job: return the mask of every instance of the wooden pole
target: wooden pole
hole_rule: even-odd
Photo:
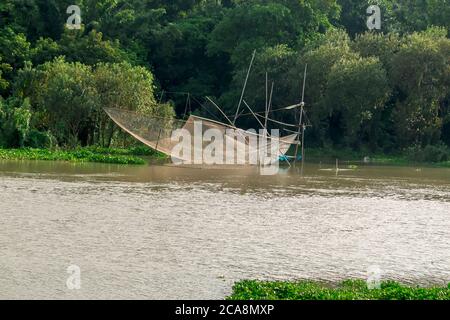
[[[301,107],[299,124],[298,133],[298,138],[300,138],[300,134],[302,134],[302,141],[304,141],[304,137],[303,136],[304,132],[303,117],[305,103],[304,102],[305,87],[306,83],[307,69],[308,66],[306,64],[304,72],[304,76],[302,90],[302,101],[300,105]],[[295,160],[296,162],[298,158],[298,154],[299,148],[297,143],[295,154]],[[303,143],[302,144],[302,150],[304,150]],[[302,160],[303,160],[303,153],[302,155]],[[302,161],[302,165],[303,165],[303,161]],[[304,153],[304,151],[301,152]]]
[[[305,154],[304,149],[304,137],[305,129],[305,125],[302,125],[302,155],[301,173],[301,174],[303,177],[304,165]]]
[[[301,138],[300,137],[300,134],[302,134],[302,130],[303,114],[303,110],[304,106],[302,102],[302,104],[300,114],[299,126],[297,135],[297,139]],[[298,156],[299,146],[297,142],[295,153],[295,157],[294,161],[297,162],[298,160]],[[303,139],[303,134],[302,137]],[[303,148],[303,145],[302,146]]]
[[[267,133],[267,129],[264,125],[259,119],[258,117],[247,103],[244,99],[243,101],[244,105],[247,107],[253,116],[257,121],[263,128]]]
[[[185,109],[183,117],[183,119],[186,117],[188,109],[190,102],[190,92],[189,94],[188,92],[186,101],[185,105]]]
[[[162,90],[159,102],[159,104],[161,104],[164,96],[164,90]]]
[[[207,96],[206,99],[210,101],[219,111],[234,128],[234,124],[233,123],[224,112],[211,98]]]
[[[268,108],[268,74],[266,71],[265,78],[266,76],[265,81],[265,110],[266,114],[267,114]]]
[[[239,102],[234,119],[232,123],[233,125],[234,126],[238,117],[241,105],[243,100],[249,77],[252,67],[256,54],[256,50],[254,50],[252,58],[247,73],[244,85]]]
[[[268,106],[266,110],[265,127],[266,128],[267,128],[269,115],[272,103],[272,99],[274,86],[274,82],[272,82],[271,90],[269,99],[268,104]]]

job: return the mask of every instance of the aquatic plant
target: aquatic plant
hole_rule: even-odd
[[[141,165],[146,163],[146,161],[138,156],[134,155],[138,151],[132,149],[127,151],[126,150],[112,149],[108,151],[108,149],[95,150],[95,148],[80,148],[73,150],[58,150],[38,149],[25,148],[21,149],[0,149],[0,159],[7,160],[32,160],[55,161],[87,162],[118,164]]]
[[[294,281],[292,282],[244,280],[236,283],[233,287],[232,295],[226,298],[230,300],[450,300],[450,284],[446,287],[431,287],[427,288],[416,286],[407,286],[394,281],[390,281],[382,282],[379,289],[369,289],[365,280],[346,280],[336,285],[332,285],[318,282],[308,281]]]

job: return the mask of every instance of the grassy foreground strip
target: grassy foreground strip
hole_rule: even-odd
[[[445,288],[434,287],[430,288],[410,287],[391,281],[383,282],[380,289],[368,289],[366,281],[360,280],[347,280],[335,286],[326,285],[326,284],[308,281],[288,282],[268,282],[244,280],[236,283],[233,287],[233,291],[231,296],[226,299],[231,300],[450,300],[450,284]]]
[[[25,149],[0,149],[0,160],[34,160],[57,161],[82,162],[92,162],[101,163],[120,164],[141,165],[147,162],[139,156],[146,156],[154,158],[162,158],[162,155],[146,148],[115,149],[109,148],[88,147],[86,148],[79,148],[72,150],[59,150],[37,149],[23,148]]]

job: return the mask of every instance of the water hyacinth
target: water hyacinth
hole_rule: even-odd
[[[347,280],[335,285],[328,285],[323,283],[308,281],[280,282],[277,281],[273,282],[245,280],[235,283],[232,295],[227,298],[230,300],[450,300],[450,284],[446,287],[432,287],[426,288],[415,286],[407,286],[394,281],[390,281],[382,282],[380,289],[369,289],[365,280]]]
[[[90,147],[91,148],[80,148],[73,150],[59,150],[37,149],[26,148],[20,149],[0,149],[0,159],[5,160],[31,160],[54,161],[87,162],[118,164],[139,165],[146,164],[146,161],[139,156],[145,156],[153,158],[161,158],[160,154],[146,148],[114,149]]]

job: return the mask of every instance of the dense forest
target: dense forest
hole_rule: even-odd
[[[384,153],[412,153],[425,160],[439,161],[450,155],[450,3],[446,0],[173,0],[1,0],[0,8],[0,148],[32,147],[69,147],[91,145],[108,146],[129,141],[108,119],[102,111],[103,107],[127,108],[150,114],[183,117],[190,111],[221,119],[220,115],[204,101],[205,96],[213,97],[227,113],[234,115],[253,50],[257,53],[245,100],[259,112],[265,109],[265,72],[274,84],[273,103],[274,109],[298,103],[301,98],[303,71],[307,63],[306,108],[310,125],[306,133],[306,140],[309,147],[350,149]],[[367,30],[367,7],[376,3],[381,9],[381,30]],[[67,8],[74,3],[81,8],[81,29],[66,28]],[[298,121],[296,112],[291,110],[273,114],[276,119],[291,123]],[[241,117],[238,126],[258,128],[251,117]]]

